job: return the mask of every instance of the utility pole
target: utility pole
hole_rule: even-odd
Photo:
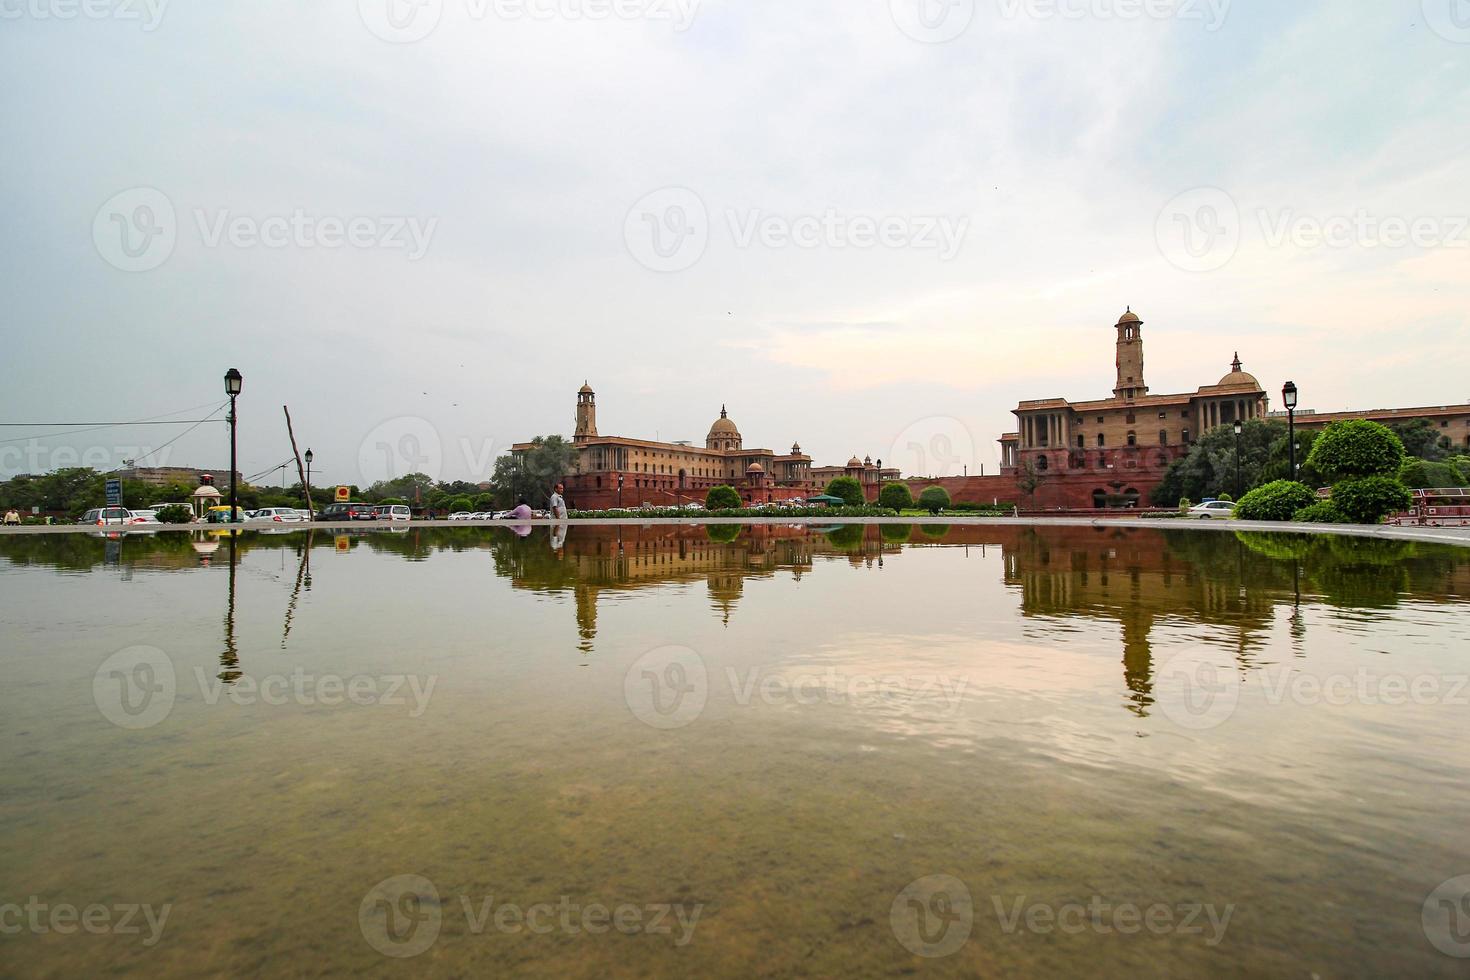
[[[302,459],[297,446],[288,407],[283,405],[283,412],[285,416],[289,436],[298,470],[298,475],[304,489],[308,511],[315,517],[316,512],[312,501],[310,484],[302,465]]]

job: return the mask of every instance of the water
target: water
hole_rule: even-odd
[[[233,549],[226,536],[177,533],[109,540],[87,535],[0,537],[0,745],[0,974],[18,976],[149,974],[695,976],[956,974],[1462,976],[1470,953],[1469,802],[1470,551],[1351,539],[1068,528],[619,528],[576,525],[562,533],[475,529],[243,535]]]

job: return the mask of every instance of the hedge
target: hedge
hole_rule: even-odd
[[[1313,490],[1296,481],[1278,480],[1254,489],[1245,494],[1234,509],[1235,518],[1244,520],[1283,521],[1291,520],[1296,513],[1318,500]]]
[[[1298,510],[1292,517],[1293,521],[1304,523],[1317,523],[1336,524],[1351,523],[1350,519],[1331,500],[1322,500]]]
[[[1332,490],[1332,502],[1354,524],[1379,524],[1386,516],[1408,510],[1412,504],[1412,498],[1407,488],[1396,479],[1385,476],[1372,476],[1339,482]]]

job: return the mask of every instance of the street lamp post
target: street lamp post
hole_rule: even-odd
[[[1236,472],[1236,496],[1237,502],[1243,493],[1242,470],[1240,447],[1240,441],[1243,430],[1243,420],[1237,419],[1234,423]]]
[[[1294,417],[1298,402],[1298,389],[1294,382],[1288,380],[1283,388],[1283,401],[1288,413],[1288,443],[1290,468],[1289,479],[1297,480],[1296,446],[1294,430]]]
[[[227,372],[224,378],[226,392],[230,400],[230,412],[229,416],[230,438],[230,523],[235,523],[238,519],[237,502],[237,420],[236,399],[242,389],[243,379],[241,374],[237,369],[232,367]]]
[[[311,507],[311,468],[314,458],[314,453],[309,447],[305,452],[304,457],[306,472],[305,496],[308,503],[308,507]]]
[[[623,506],[623,495],[624,475],[619,473],[617,485],[618,493],[618,509],[621,510]]]

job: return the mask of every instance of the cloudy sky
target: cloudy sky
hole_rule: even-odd
[[[362,482],[411,468],[448,478],[481,478],[511,441],[570,429],[576,388],[586,379],[597,389],[602,433],[701,441],[723,402],[752,446],[802,446],[824,464],[867,453],[912,470],[995,467],[995,443],[1021,397],[1105,397],[1113,383],[1112,324],[1129,304],[1146,319],[1147,379],[1156,392],[1191,390],[1224,374],[1235,350],[1273,393],[1290,376],[1318,410],[1470,400],[1470,181],[1470,6],[1463,0],[801,0],[252,0],[0,0],[0,188],[9,221],[0,245],[5,355],[0,362],[0,421],[49,424],[0,430],[0,473],[115,462],[167,443],[183,426],[116,429],[59,436],[53,423],[203,417],[220,403],[225,368],[242,370],[241,468],[247,475],[286,460],[285,403],[325,482]],[[225,427],[210,423],[146,461],[222,468],[228,457]]]

